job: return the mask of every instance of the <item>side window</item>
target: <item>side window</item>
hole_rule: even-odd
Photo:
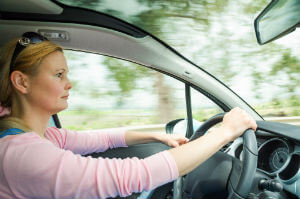
[[[192,115],[193,119],[199,122],[196,125],[194,121],[194,131],[200,126],[202,122],[204,122],[211,117],[219,113],[225,112],[221,109],[221,108],[208,98],[204,95],[198,91],[193,88],[191,88],[191,97],[192,111]]]
[[[164,125],[168,122],[175,119],[186,117],[185,99],[184,92],[184,84],[173,78],[143,66],[126,61],[106,56],[89,53],[70,51],[66,50],[64,53],[67,59],[69,70],[68,76],[72,83],[73,87],[70,91],[68,103],[68,108],[58,114],[62,127],[68,129],[79,130],[127,127],[144,131],[164,131]]]
[[[193,122],[193,128],[194,132],[200,127],[202,123],[211,117],[219,113],[220,113],[224,112],[217,105],[208,98],[198,91],[190,87],[191,103]],[[176,119],[182,119],[183,117],[183,120],[178,120],[170,123],[170,131],[175,134],[184,135],[182,136],[186,135],[187,129],[187,118],[186,114],[182,117]],[[185,95],[184,93],[181,95]]]

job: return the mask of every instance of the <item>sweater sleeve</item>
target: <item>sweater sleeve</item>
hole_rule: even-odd
[[[110,148],[127,147],[125,140],[125,130],[123,129],[104,130],[90,131],[85,131],[81,132],[71,131],[64,129],[60,129],[53,127],[48,127],[45,134],[48,139],[54,143],[60,148],[70,150],[74,153],[83,155],[95,152],[101,152],[105,151]]]
[[[16,146],[8,149],[6,154],[7,158],[5,162],[3,162],[6,175],[6,181],[15,198],[19,198],[23,199],[27,198],[62,199],[80,198],[89,199],[113,197],[117,195],[124,196],[130,195],[134,192],[140,192],[143,190],[149,190],[166,183],[172,181],[178,177],[178,170],[174,159],[168,151],[164,151],[144,159],[131,158],[123,159],[109,159],[85,157],[73,154],[71,151],[58,148],[48,141],[37,141],[29,143],[24,142],[24,139],[20,139]]]

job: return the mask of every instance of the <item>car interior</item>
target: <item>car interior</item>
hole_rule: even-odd
[[[300,198],[300,126],[265,121],[258,113],[231,89],[215,77],[182,55],[163,41],[147,32],[129,23],[110,15],[82,8],[69,6],[53,0],[34,1],[30,0],[1,0],[0,5],[0,47],[8,41],[30,31],[37,32],[67,49],[104,55],[130,61],[170,76],[185,84],[185,94],[187,118],[186,136],[192,140],[201,136],[214,126],[222,121],[224,113],[216,115],[201,124],[199,128],[195,128],[191,114],[190,97],[190,89],[193,88],[209,98],[225,112],[237,106],[244,109],[257,120],[258,128],[257,132],[246,131],[243,136],[228,144],[199,167],[187,175],[151,191],[145,198],[265,198]],[[276,1],[272,1],[255,20],[255,30],[259,44],[270,42],[291,32],[300,26],[300,15],[290,25],[279,30],[269,37],[262,35],[268,35],[263,25],[267,24],[268,14],[276,13]],[[132,157],[144,158],[161,151],[169,149],[166,145],[158,143],[136,145],[131,147],[114,149],[101,153],[88,154],[93,157],[123,158]],[[173,129],[186,119],[179,118],[166,124],[166,133],[173,133]],[[299,1],[290,1],[285,10],[290,10],[291,6],[299,11],[300,5]],[[57,127],[62,127],[58,115],[53,115],[51,124]],[[140,193],[127,197],[130,198],[138,198]],[[294,12],[285,12],[295,16]],[[288,16],[284,19],[289,20],[292,16]],[[268,23],[278,24],[278,21]]]

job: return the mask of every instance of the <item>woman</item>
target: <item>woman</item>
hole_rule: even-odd
[[[72,85],[67,77],[68,69],[61,47],[47,40],[36,33],[24,33],[22,38],[14,40],[6,45],[1,51],[0,64],[0,113],[0,194],[1,198],[56,198],[60,199],[67,198],[100,198],[113,197],[117,195],[125,196],[135,192],[152,189],[188,173],[198,166],[216,152],[224,145],[239,136],[248,128],[256,129],[256,122],[245,112],[237,107],[226,114],[221,125],[208,134],[188,143],[186,138],[177,138],[164,134],[150,134],[120,131],[96,133],[89,132],[81,133],[52,127],[48,128],[48,122],[51,116],[67,108],[67,99]],[[176,147],[142,159],[133,158],[121,159],[109,159],[84,157],[80,155],[107,150],[109,148],[130,146],[134,144],[150,142],[156,140]]]

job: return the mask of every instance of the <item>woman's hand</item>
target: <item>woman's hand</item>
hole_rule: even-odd
[[[256,121],[250,116],[247,112],[240,108],[234,108],[229,112],[224,115],[223,121],[220,127],[226,135],[227,136],[228,136],[229,141],[231,141],[240,136],[241,136],[244,131],[251,128],[252,129],[255,131],[257,127]]]
[[[156,139],[161,142],[169,146],[173,147],[177,147],[186,143],[190,140],[186,138],[185,137],[174,134],[165,134],[161,133],[163,134],[157,134]]]

